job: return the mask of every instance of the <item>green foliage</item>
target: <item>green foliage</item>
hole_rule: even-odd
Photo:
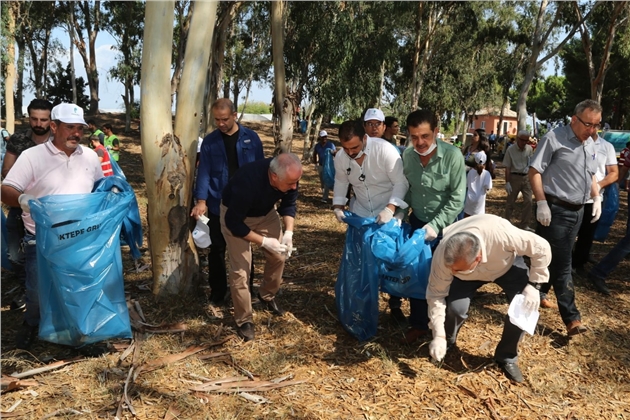
[[[268,114],[272,113],[270,104],[260,101],[256,101],[252,102],[248,102],[245,108],[242,104],[238,106],[238,112],[242,113],[253,114]]]
[[[64,68],[60,61],[56,61],[54,65],[54,69],[49,71],[47,76],[48,80],[45,95],[54,105],[63,102],[68,103],[73,103],[73,97],[70,62]],[[89,98],[86,93],[87,82],[82,77],[77,77],[75,81],[77,92],[77,100],[76,104],[85,109],[89,104]]]
[[[567,90],[565,81],[565,77],[554,76],[550,76],[543,80],[535,80],[530,91],[528,99],[528,111],[531,115],[535,111],[537,118],[553,123],[563,122],[566,116],[571,114],[575,103],[567,103]]]

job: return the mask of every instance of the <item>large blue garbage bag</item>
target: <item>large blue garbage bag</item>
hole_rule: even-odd
[[[602,205],[602,213],[594,233],[594,240],[599,241],[605,241],[608,235],[610,229],[616,217],[619,207],[619,189],[618,184],[615,182],[605,187],[604,198]],[[584,215],[586,218],[588,215]]]
[[[1,239],[0,237],[1,245],[1,267],[10,271],[12,268],[9,258],[8,252],[7,235],[6,221],[6,217],[3,211],[0,211],[1,215]]]
[[[108,152],[110,159],[110,163],[112,167],[113,173],[113,174],[121,177],[126,180],[126,176],[124,174],[124,173],[119,165],[116,160],[112,157],[111,153]]]
[[[419,228],[411,234],[412,227],[405,222],[400,227],[393,219],[374,233],[371,240],[371,249],[377,260],[377,264],[381,291],[395,296],[420,299],[425,299],[432,256],[430,246],[424,240],[425,231]]]
[[[106,192],[115,187],[120,191],[127,193],[131,193],[133,197],[131,205],[123,221],[121,233],[121,241],[122,245],[128,245],[133,259],[135,260],[141,257],[140,249],[143,243],[143,233],[140,215],[137,201],[133,189],[124,177],[114,176],[105,177],[96,182],[92,192]]]
[[[335,173],[334,162],[334,158],[331,150],[329,149],[324,153],[323,172],[323,180],[325,185],[330,189],[334,188]]]
[[[363,341],[372,337],[376,334],[378,323],[379,307],[379,286],[378,271],[375,258],[369,245],[371,237],[379,227],[374,218],[363,218],[346,211],[344,220],[348,225],[345,245],[335,287],[335,297],[338,316],[343,327],[358,340]]]
[[[131,338],[130,322],[125,299],[120,241],[121,226],[135,198],[133,192],[122,190],[118,192],[96,192],[88,194],[46,196],[30,202],[31,214],[36,224],[38,279],[41,318],[40,322],[39,337],[43,340],[64,345],[79,346],[114,338]]]

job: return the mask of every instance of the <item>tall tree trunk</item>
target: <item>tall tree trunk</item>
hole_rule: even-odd
[[[5,127],[10,133],[14,133],[15,129],[15,119],[14,98],[15,78],[16,74],[15,61],[15,41],[14,37],[15,31],[15,17],[13,14],[12,10],[8,10],[7,25],[8,32],[6,42],[7,42],[6,57],[7,62],[4,84],[5,82],[5,113],[6,123]]]
[[[70,68],[71,72],[70,77],[71,77],[72,95],[72,100],[74,104],[77,104],[77,97],[76,76],[74,62],[74,6],[72,6],[69,14],[70,26],[68,31],[70,39],[70,43],[69,47],[70,49],[69,53],[70,59]]]
[[[384,83],[385,75],[386,63],[384,59],[381,65],[380,85],[379,92],[379,94],[377,102],[377,108],[381,108],[382,99],[384,94]]]
[[[170,66],[165,64],[171,62],[174,9],[174,1],[162,2],[147,2],[146,7],[141,83],[141,136],[147,193],[149,205],[148,211],[149,233],[153,272],[153,294],[161,296],[190,291],[198,276],[198,259],[189,228],[190,220],[189,216],[196,154],[196,145],[199,117],[203,108],[202,97],[209,51],[204,41],[210,38],[213,30],[216,2],[200,2],[196,5],[191,24],[189,41],[186,47],[187,60],[179,87],[179,94],[182,99],[178,103],[174,130],[171,122],[170,91]]]
[[[285,6],[285,2],[280,0],[271,2],[271,24],[272,46],[272,53],[274,69],[274,82],[275,86],[274,93],[274,122],[280,126],[275,130],[276,135],[274,155],[280,153],[291,152],[293,130],[294,102],[287,96],[287,87],[283,53],[284,43],[284,27],[283,10]]]
[[[307,126],[304,135],[304,140],[302,162],[306,163],[310,162],[312,157],[312,153],[314,146],[313,136],[311,135],[312,123],[312,117],[316,108],[314,100],[306,109],[306,114]],[[318,133],[315,133],[316,138]]]
[[[15,93],[15,112],[14,114],[16,118],[22,118],[24,83],[25,52],[25,44],[23,38],[15,39],[18,46],[17,73],[17,87]]]
[[[186,43],[188,38],[188,34],[190,26],[190,21],[194,7],[195,2],[190,2],[188,10],[186,15],[182,21],[180,21],[178,39],[177,52],[175,58],[175,66],[171,80],[171,108],[175,101],[175,100],[182,73],[184,62],[184,58]],[[184,13],[185,2],[176,2],[176,7],[178,8],[180,15]]]
[[[411,90],[412,88],[412,100],[410,106],[410,111],[417,109],[419,98],[418,88],[419,82],[419,68],[421,48],[421,41],[422,19],[425,2],[420,1],[418,4],[418,13],[415,24],[415,32],[413,62],[412,74],[413,76]]]
[[[253,79],[254,74],[252,69],[248,78],[247,84],[246,93],[243,106],[243,110],[239,116],[238,121],[239,125],[241,121],[247,105]]]
[[[84,21],[84,27],[80,27],[75,18],[75,45],[81,56],[86,70],[87,79],[90,92],[90,101],[89,108],[87,112],[88,115],[97,115],[99,102],[99,78],[96,61],[96,49],[95,45],[96,39],[100,30],[100,1],[95,1],[93,8],[94,13],[92,15],[89,1],[83,1],[79,3],[79,9],[83,15]],[[82,36],[83,29],[87,32],[88,39],[87,47],[85,41]]]

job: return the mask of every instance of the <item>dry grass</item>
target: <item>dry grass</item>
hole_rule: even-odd
[[[230,308],[212,308],[206,303],[207,288],[199,287],[199,293],[156,302],[146,286],[151,284],[151,272],[136,273],[125,249],[125,286],[130,298],[138,300],[149,324],[185,322],[187,331],[170,334],[137,334],[139,350],[120,361],[121,351],[74,363],[57,370],[33,376],[39,385],[4,393],[1,404],[2,416],[37,420],[56,412],[55,418],[115,418],[130,368],[201,345],[227,339],[224,343],[143,374],[128,383],[128,398],[139,419],[424,419],[625,419],[630,418],[630,314],[629,261],[624,261],[609,280],[614,294],[606,299],[589,289],[583,280],[576,280],[577,302],[590,332],[569,341],[557,311],[543,310],[536,335],[523,338],[520,365],[527,379],[521,386],[510,383],[491,362],[507,307],[498,287],[491,285],[484,287],[472,303],[470,318],[462,330],[458,342],[459,350],[448,355],[441,368],[429,362],[427,342],[410,347],[397,344],[405,330],[387,317],[385,299],[381,299],[381,321],[377,336],[368,343],[359,343],[344,331],[336,319],[334,284],[344,241],[344,226],[336,222],[328,207],[320,202],[317,174],[310,164],[302,181],[295,241],[298,252],[286,263],[285,282],[279,300],[290,313],[279,319],[255,306],[256,340],[245,344],[235,336]],[[8,310],[15,280],[3,272],[2,315],[2,374],[21,372],[76,355],[75,350],[38,341],[30,353],[13,350],[13,337],[22,315]],[[206,381],[251,375],[257,380],[302,380],[306,382],[257,393],[268,401],[258,404],[234,393],[193,392],[189,390]],[[120,135],[125,147],[121,163],[137,193],[142,208],[145,202],[138,132],[128,136]],[[627,212],[625,192],[621,212],[606,244],[595,244],[594,255],[600,259],[623,234]],[[488,201],[488,212],[502,215],[505,199],[501,169]],[[272,149],[270,125],[251,124],[264,138],[267,155]],[[256,281],[262,277],[261,254],[256,252]],[[109,119],[121,133],[122,121],[103,115],[101,122]],[[301,154],[303,141],[294,141],[294,150]],[[131,411],[123,406],[122,418],[133,418]],[[216,351],[230,354],[217,357],[202,358]],[[5,411],[22,400],[11,414]]]

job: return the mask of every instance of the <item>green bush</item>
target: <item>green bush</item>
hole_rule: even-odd
[[[245,108],[243,104],[238,106],[238,111],[242,113],[253,114],[268,114],[272,113],[270,105],[264,102],[260,101],[255,101],[253,102],[248,102]]]

